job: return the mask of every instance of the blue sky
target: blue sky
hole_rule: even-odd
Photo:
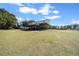
[[[12,13],[15,15],[16,15],[16,17],[19,21],[26,20],[33,20],[40,21],[45,19],[49,19],[50,20],[50,24],[59,25],[63,25],[77,23],[79,24],[79,4],[77,3],[69,3],[71,4],[65,3],[0,3],[0,8],[3,8]]]

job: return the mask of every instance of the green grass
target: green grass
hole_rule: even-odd
[[[11,55],[14,56],[24,56],[22,55],[27,56],[27,55],[34,56],[32,55],[39,56],[37,55],[44,56],[51,56],[55,55],[60,56],[58,55],[63,55],[67,56],[68,54],[68,56],[72,55],[76,56],[74,55],[79,55],[79,31],[71,30],[47,30],[38,32],[30,31],[13,30],[0,30],[0,55],[3,56],[1,55],[8,56],[6,55],[11,56]]]

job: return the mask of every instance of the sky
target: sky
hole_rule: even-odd
[[[29,20],[41,21],[47,19],[48,19],[50,24],[53,25],[61,25],[74,24],[74,23],[79,24],[79,4],[77,3],[0,3],[0,8],[3,8],[11,13],[15,15],[18,20],[18,21]]]

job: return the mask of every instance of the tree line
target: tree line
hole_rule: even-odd
[[[17,29],[30,30],[35,30],[48,29],[50,25],[48,24],[47,20],[44,20],[40,22],[37,22],[33,20],[25,21],[21,21],[21,23],[18,23],[18,21],[15,15],[9,12],[2,8],[1,10],[0,8],[0,29],[13,29],[11,28]]]
[[[16,16],[14,14],[10,13],[4,9],[0,9],[0,29],[9,29],[11,27],[15,27],[17,22]]]
[[[58,29],[65,30],[79,30],[79,24],[70,24],[70,25],[58,26],[51,26],[51,29],[57,29],[60,30]]]
[[[0,29],[16,29],[29,30],[39,30],[52,29],[60,29],[65,30],[69,29],[74,30],[75,29],[79,29],[79,24],[75,24],[62,26],[54,26],[53,24],[53,26],[49,24],[49,20],[48,19],[40,21],[28,20],[30,21],[25,20],[20,22],[19,24],[18,21],[15,15],[9,12],[2,8],[0,10]]]

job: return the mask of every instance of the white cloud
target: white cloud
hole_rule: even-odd
[[[20,7],[19,11],[23,13],[29,13],[36,14],[41,13],[43,15],[48,15],[50,11],[49,8],[52,7],[48,4],[45,4],[43,7],[38,10],[34,8],[26,7]]]
[[[49,11],[48,9],[42,9],[38,11],[40,13],[44,15],[48,15]]]
[[[19,11],[22,13],[28,13],[37,14],[38,13],[36,9],[28,7],[20,7]]]
[[[38,13],[37,9],[32,8],[31,13],[34,14],[38,14]]]
[[[20,7],[19,11],[23,13],[29,13],[33,10],[31,8],[27,7]]]
[[[49,9],[50,8],[54,9],[54,6],[52,6],[49,4],[45,4],[43,8]]]
[[[52,5],[48,4],[45,4],[43,7],[38,10],[38,13],[40,13],[44,15],[48,15],[50,12],[50,8],[54,8],[50,6]]]
[[[41,19],[39,20],[46,20],[43,18]]]
[[[58,14],[59,12],[58,10],[55,10],[53,11],[54,8],[54,6],[51,6],[50,4],[45,4],[40,9],[32,8],[31,7],[23,6],[22,7],[19,7],[19,10],[21,13],[32,13],[32,14],[39,14],[39,13],[43,15],[48,15],[50,13]],[[53,12],[52,11],[53,11]]]
[[[72,24],[79,24],[79,20],[74,20],[73,19]]]
[[[54,10],[53,12],[54,14],[58,14],[60,12],[58,10]]]
[[[19,3],[11,3],[12,5],[23,6],[25,6],[23,4]]]
[[[53,21],[53,19],[57,19],[61,17],[62,16],[48,16],[44,18],[48,19],[52,19]]]

